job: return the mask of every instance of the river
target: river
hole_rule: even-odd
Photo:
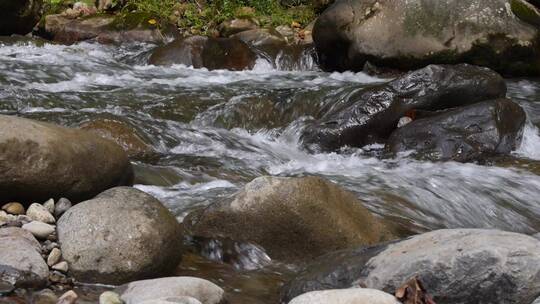
[[[324,154],[311,154],[301,149],[297,138],[306,122],[321,114],[326,105],[346,97],[358,88],[387,80],[360,73],[326,73],[318,70],[310,56],[304,56],[302,62],[290,62],[285,56],[272,63],[261,57],[252,71],[235,72],[194,69],[184,66],[158,67],[145,65],[151,49],[150,45],[110,46],[88,43],[65,46],[24,39],[4,38],[0,42],[0,112],[75,127],[92,118],[114,118],[131,124],[157,151],[158,156],[134,162],[136,173],[136,187],[157,197],[170,208],[180,221],[193,208],[209,204],[232,194],[255,177],[266,175],[292,176],[313,175],[323,176],[356,193],[374,213],[400,224],[405,231],[415,233],[441,228],[476,227],[493,228],[530,234],[540,231],[540,120],[540,79],[507,79],[508,95],[526,110],[528,119],[523,141],[511,159],[488,164],[445,162],[434,163],[418,161],[402,155],[394,159],[377,159],[379,145]],[[294,265],[280,265],[278,261],[256,271],[236,270],[228,265],[206,260],[195,254],[188,254],[176,272],[181,275],[194,275],[212,279],[232,293],[233,303],[275,303],[279,286],[294,269]]]

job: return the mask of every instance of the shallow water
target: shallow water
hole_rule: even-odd
[[[402,156],[392,160],[381,160],[375,157],[377,146],[344,151],[340,153],[310,154],[299,147],[298,136],[306,121],[318,117],[327,105],[342,99],[362,87],[385,80],[358,73],[325,73],[318,71],[309,56],[300,64],[259,60],[254,70],[246,72],[210,71],[179,66],[164,68],[144,65],[151,46],[116,47],[85,43],[68,46],[10,40],[0,41],[0,114],[13,114],[75,127],[92,118],[115,118],[131,124],[158,151],[158,156],[148,160],[135,162],[137,177],[137,187],[160,198],[181,220],[193,208],[217,201],[233,193],[254,178],[263,175],[297,176],[320,175],[332,180],[356,193],[372,211],[383,217],[398,223],[407,231],[418,232],[440,228],[475,227],[495,228],[531,234],[540,231],[540,144],[540,80],[508,79],[509,95],[524,107],[529,116],[522,146],[514,152],[514,158],[491,166],[475,164],[421,162]],[[188,258],[178,269],[178,274],[195,275],[210,278],[231,292],[235,303],[275,303],[277,288],[292,270],[275,262],[258,271],[242,271],[199,257]]]

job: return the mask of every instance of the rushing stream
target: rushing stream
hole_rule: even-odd
[[[113,47],[87,43],[66,46],[11,39],[0,41],[0,114],[13,114],[75,127],[92,118],[114,118],[131,124],[157,151],[157,156],[135,162],[137,187],[159,198],[181,219],[195,207],[209,204],[233,193],[253,178],[263,175],[297,176],[304,175],[320,175],[332,180],[356,193],[373,212],[401,224],[405,231],[418,232],[440,228],[475,227],[488,227],[531,234],[540,231],[540,135],[536,125],[540,126],[540,81],[523,79],[508,80],[509,95],[527,110],[528,120],[523,142],[512,158],[485,165],[475,164],[419,162],[404,155],[392,160],[382,160],[376,157],[378,146],[327,154],[311,154],[299,148],[298,135],[306,121],[317,117],[326,106],[371,83],[386,81],[360,73],[326,73],[318,71],[309,56],[304,56],[302,62],[290,62],[283,56],[273,63],[259,58],[254,71],[238,72],[198,70],[180,66],[166,68],[145,65],[150,46]],[[183,275],[194,275],[212,279],[235,295],[232,300],[241,303],[276,303],[277,288],[292,270],[290,265],[285,266],[273,263],[258,271],[237,271],[230,265],[213,262],[194,253],[186,256],[177,273]]]

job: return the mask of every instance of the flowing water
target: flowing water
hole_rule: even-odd
[[[537,127],[540,123],[540,81],[523,79],[508,80],[509,95],[526,109],[528,117],[523,143],[511,158],[486,165],[474,164],[421,162],[402,156],[392,160],[376,158],[378,145],[336,153],[312,154],[302,150],[298,141],[299,133],[307,121],[318,117],[329,104],[348,97],[354,91],[374,83],[387,81],[360,73],[326,73],[318,71],[310,56],[304,56],[301,62],[292,62],[282,55],[274,63],[260,58],[253,71],[236,72],[195,69],[182,66],[162,67],[145,65],[151,47],[145,45],[117,47],[86,43],[64,46],[22,39],[8,39],[0,41],[0,112],[76,127],[88,120],[98,118],[114,118],[130,124],[157,150],[157,155],[146,160],[134,162],[137,178],[136,187],[157,197],[181,219],[193,208],[210,204],[232,194],[255,177],[266,175],[292,176],[313,175],[323,176],[353,191],[374,213],[400,224],[405,231],[418,232],[441,228],[474,227],[496,228],[530,234],[540,231],[540,135]],[[279,286],[294,270],[294,266],[270,262],[260,248],[246,244],[227,244],[206,242],[201,251],[187,254],[177,272],[182,275],[193,275],[211,279],[231,292],[232,303],[276,303]],[[220,250],[228,246],[244,255],[239,266],[221,262]]]

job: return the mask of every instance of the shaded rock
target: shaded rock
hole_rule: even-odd
[[[50,15],[46,16],[43,30],[45,36],[57,42],[69,44],[87,40],[94,39],[101,43],[115,43],[138,42],[161,44],[164,39],[158,28],[154,27],[145,28],[136,26],[132,28],[116,27],[115,21],[115,17],[111,15],[96,15],[89,17],[74,19],[58,14],[56,15]]]
[[[289,302],[289,304],[401,304],[393,295],[381,291],[373,289],[355,288],[351,289],[333,290],[315,291],[301,295]]]
[[[529,236],[495,230],[469,229],[456,229],[452,230],[439,230],[412,237],[406,240],[389,245],[386,249],[370,259],[357,283],[362,286],[392,292],[416,274],[438,304],[493,303],[532,303],[540,293],[540,242]]]
[[[491,100],[456,109],[436,113],[430,117],[416,120],[394,131],[387,142],[386,149],[393,153],[414,150],[418,158],[433,160],[451,160],[463,162],[475,160],[488,156],[509,154],[518,147],[521,139],[526,118],[524,110],[517,104],[507,99]]]
[[[54,213],[55,217],[59,218],[64,212],[68,210],[72,207],[72,204],[68,199],[61,197],[55,205],[55,208]]]
[[[159,276],[173,271],[180,260],[182,236],[179,225],[174,216],[155,198],[137,189],[128,187],[118,187],[106,191],[91,200],[83,202],[66,211],[58,222],[57,230],[63,258],[69,263],[70,273],[78,280],[84,282],[95,282],[113,284],[120,284],[133,280]]]
[[[328,151],[337,150],[344,146],[361,147],[370,144],[385,141],[395,129],[400,119],[412,111],[433,111],[468,105],[481,101],[504,97],[506,93],[506,86],[502,77],[489,69],[462,64],[453,66],[445,65],[431,65],[427,67],[404,75],[388,83],[360,89],[350,94],[346,100],[333,104],[320,119],[305,129],[302,138],[305,146],[311,149]]]
[[[8,282],[1,280],[0,281],[0,296],[5,295],[11,293],[14,289],[15,291],[15,286],[12,284]]]
[[[231,38],[235,38],[241,40],[249,45],[256,46],[268,46],[283,47],[286,45],[286,41],[284,37],[280,33],[273,29],[269,28],[263,28],[261,29],[253,29],[240,32],[231,36]]]
[[[223,289],[211,282],[203,279],[192,277],[169,277],[150,280],[135,281],[119,287],[115,290],[120,294],[123,301],[128,304],[134,304],[145,303],[148,301],[157,299],[181,297],[190,297],[196,299],[202,303],[207,304],[217,304],[222,301],[224,293]]]
[[[51,267],[59,262],[61,258],[61,251],[57,248],[53,248],[48,256],[47,261],[48,266],[50,266]]]
[[[523,0],[495,0],[491,1],[473,0],[424,1],[418,0],[402,1],[339,0],[319,17],[314,28],[314,39],[321,65],[327,70],[349,70],[360,71],[367,60],[377,65],[403,69],[414,69],[433,63],[467,63],[489,67],[501,73],[517,75],[538,75],[540,71],[540,60],[538,44],[539,28],[529,22],[540,19],[540,12]]]
[[[63,261],[61,262],[56,264],[51,267],[54,270],[61,271],[59,272],[67,273],[69,268],[67,262]]]
[[[220,69],[235,70],[244,70],[253,68],[256,58],[255,53],[243,42],[237,39],[225,38],[213,38],[198,36],[195,36],[183,39],[176,40],[164,46],[157,48],[152,54],[149,60],[149,64],[158,65],[164,65],[181,64],[198,68],[206,68],[210,70]]]
[[[55,125],[12,116],[0,115],[0,161],[0,169],[3,173],[0,177],[0,202],[17,201],[24,203],[35,201],[44,201],[51,198],[67,197],[72,200],[79,201],[90,198],[102,191],[118,185],[131,184],[133,179],[133,170],[127,156],[121,147],[110,141],[97,137],[93,134],[85,131],[60,127]]]
[[[54,199],[50,199],[43,203],[43,208],[44,206],[51,215],[54,214],[55,206]]]
[[[87,130],[104,138],[109,139],[115,142],[119,145],[122,146],[130,158],[141,159],[157,153],[147,141],[131,126],[119,120],[107,119],[94,119],[96,120],[91,120],[84,123],[79,127],[82,129]]]
[[[281,303],[287,303],[292,299],[305,293],[320,290],[350,288],[353,284],[360,276],[367,262],[373,257],[388,247],[388,242],[370,247],[363,247],[355,249],[347,249],[334,252],[319,257],[300,271],[296,275],[293,279],[284,285],[281,291]]]
[[[40,291],[33,294],[32,299],[32,303],[37,304],[56,304],[58,300],[58,298],[52,290],[48,289],[45,289]]]
[[[0,2],[0,36],[16,34],[23,35],[28,34],[38,22],[41,17],[42,0],[4,0]]]
[[[55,226],[51,225],[38,221],[34,221],[23,225],[22,228],[28,231],[34,236],[41,239],[46,239],[47,237],[55,232]]]
[[[23,229],[17,228],[4,228],[0,230],[0,266],[0,278],[4,281],[21,288],[38,288],[46,285],[49,272],[48,267],[42,258],[40,252],[40,246],[36,239]]]
[[[54,217],[45,206],[42,205],[37,203],[32,203],[34,204],[31,204],[27,211],[27,216],[36,221],[51,224],[55,223],[55,219]]]
[[[25,209],[23,205],[19,203],[15,202],[11,202],[2,206],[2,210],[10,214],[17,215],[21,215],[25,214]]]
[[[392,234],[382,221],[374,217],[353,194],[343,190],[336,185],[317,177],[292,178],[270,177],[260,177],[247,184],[242,190],[229,200],[212,205],[201,211],[191,213],[184,221],[185,226],[193,235],[207,237],[218,236],[231,238],[237,240],[256,243],[262,246],[273,259],[288,260],[309,259],[328,252],[356,245],[376,243],[393,238]]]
[[[122,304],[124,303],[118,294],[114,292],[110,291],[105,291],[107,292],[102,293],[99,298],[99,304]]]
[[[259,27],[253,20],[246,18],[236,18],[238,19],[228,20],[223,22],[219,25],[218,29],[221,37],[228,37],[235,34],[246,31],[256,29]]]
[[[68,291],[61,296],[58,301],[57,304],[73,304],[77,302],[78,296],[73,290],[69,290],[71,291]]]

